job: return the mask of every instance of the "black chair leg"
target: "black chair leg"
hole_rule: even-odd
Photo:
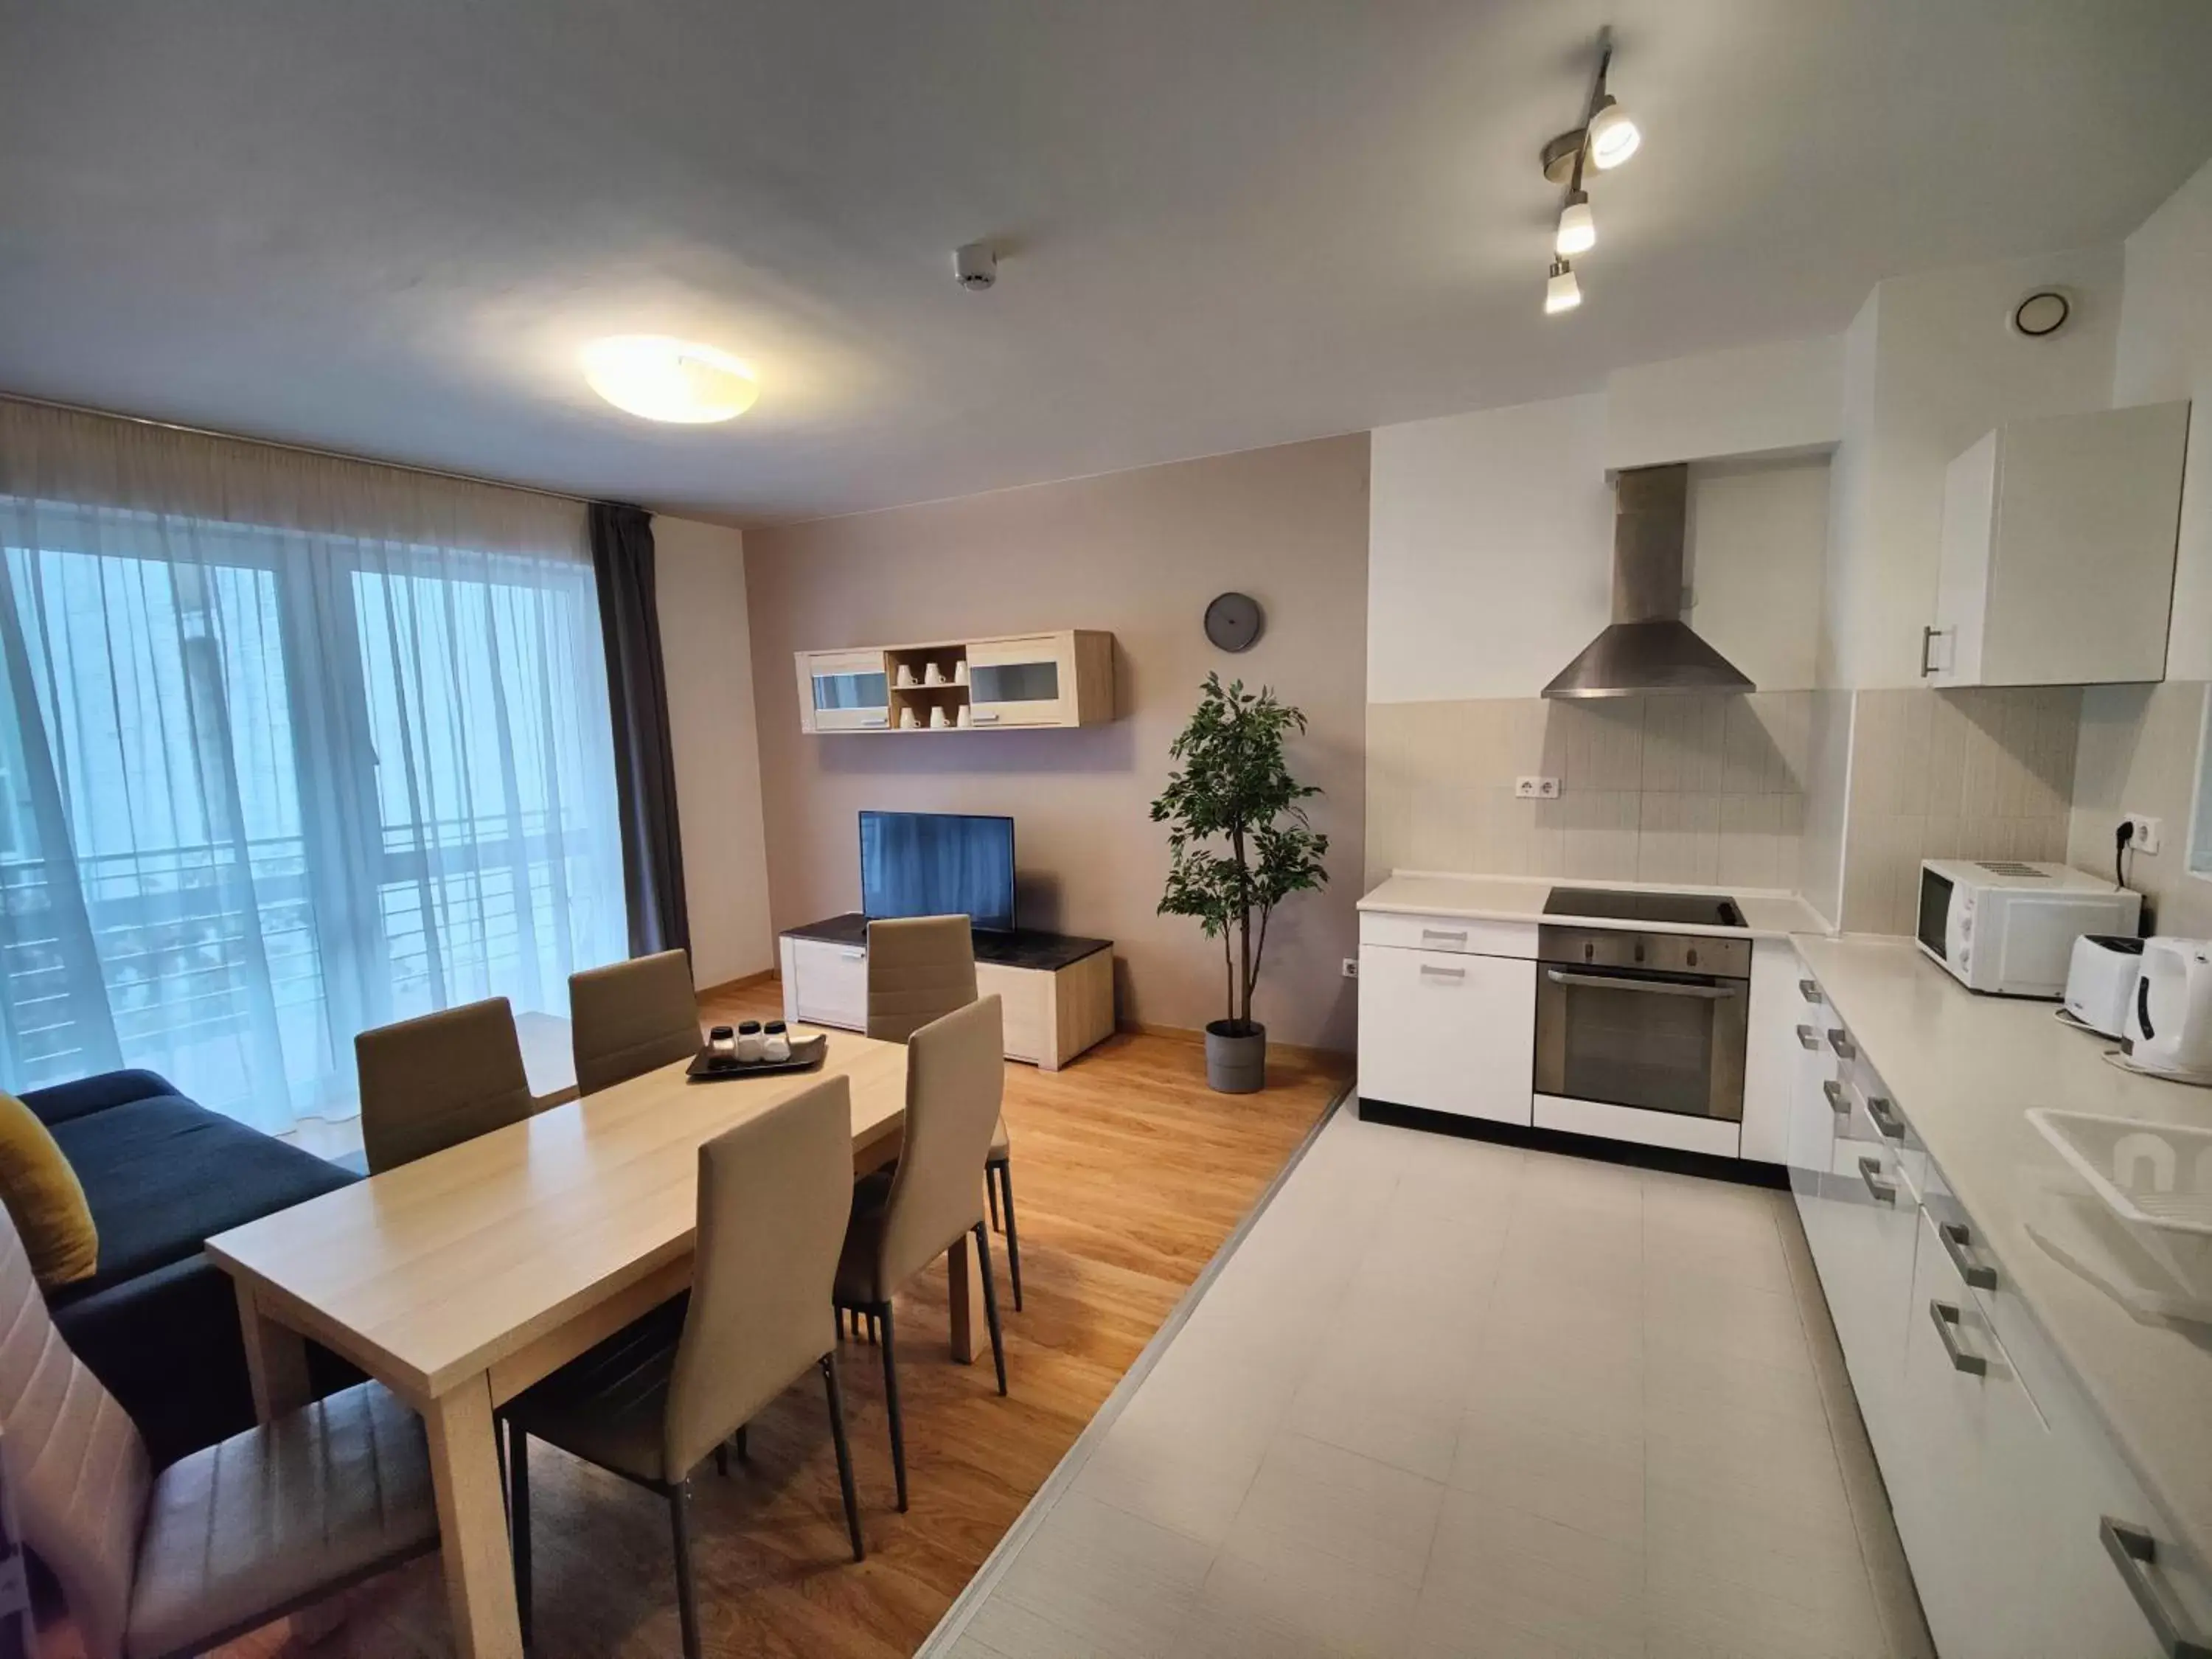
[[[726,1443],[716,1445],[714,1454],[714,1460],[718,1476],[726,1479],[729,1474],[728,1448]]]
[[[1003,1233],[1006,1237],[1014,1310],[1020,1312],[1024,1305],[1018,1238],[1011,1176],[1011,1165],[1009,1161],[997,1165],[999,1179],[1003,1187]]]
[[[987,1163],[987,1194],[988,1200],[991,1225],[994,1231],[1001,1231],[1000,1197],[996,1183],[991,1177],[1001,1166],[994,1163]]]
[[[690,1488],[688,1480],[668,1487],[672,1539],[675,1559],[682,1650],[685,1659],[700,1659],[701,1647],[690,1536],[688,1509]]]
[[[988,1243],[989,1229],[980,1220],[973,1229],[978,1249],[984,1304],[995,1366],[998,1392],[1003,1397],[1008,1393],[1000,1321],[995,1291],[994,1277]]]
[[[833,1351],[820,1361],[824,1380],[844,1508],[854,1562],[866,1560],[857,1498],[844,1419],[841,1385],[836,1354]]]
[[[735,1447],[738,1458],[741,1462],[750,1462],[748,1431],[749,1425],[740,1425],[735,1434]]]
[[[507,1425],[508,1448],[507,1458],[510,1498],[512,1553],[520,1638],[526,1650],[532,1641],[532,1607],[530,1499],[528,1460],[528,1437],[520,1424],[510,1420]]]
[[[895,1325],[890,1304],[887,1302],[878,1305],[874,1316],[880,1319],[884,1373],[898,1510],[903,1513],[908,1510],[908,1486],[904,1453],[902,1422],[898,1394],[895,1356]]]

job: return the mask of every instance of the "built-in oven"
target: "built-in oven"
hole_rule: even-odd
[[[1751,945],[1748,939],[1544,925],[1539,930],[1534,1083],[1538,1094],[1740,1123],[1743,1111]]]

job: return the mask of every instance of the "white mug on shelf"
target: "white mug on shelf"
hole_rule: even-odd
[[[955,664],[952,684],[963,686],[969,684],[969,665],[964,657]]]
[[[901,728],[908,730],[916,729],[918,723],[916,709],[909,706],[902,709],[899,715],[899,725]]]
[[[971,727],[972,711],[970,707],[964,702],[958,706],[955,724],[961,728],[968,728]]]
[[[924,684],[930,686],[939,686],[947,684],[942,665],[934,660],[926,665]]]
[[[902,688],[913,688],[916,684],[912,664],[902,663],[898,666],[896,684]]]
[[[949,725],[945,708],[941,703],[933,707],[930,712],[930,726],[933,729],[944,729]]]

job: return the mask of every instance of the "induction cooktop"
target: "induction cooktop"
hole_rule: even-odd
[[[1741,929],[1747,925],[1733,899],[1718,895],[1638,891],[1592,888],[1553,887],[1543,908],[1545,915]]]

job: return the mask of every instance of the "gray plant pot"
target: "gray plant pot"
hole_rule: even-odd
[[[1207,1082],[1215,1091],[1235,1094],[1261,1091],[1266,1084],[1266,1029],[1263,1024],[1218,1020],[1206,1027]]]

